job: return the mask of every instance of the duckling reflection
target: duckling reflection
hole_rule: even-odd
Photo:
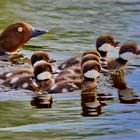
[[[51,108],[53,103],[53,99],[51,95],[46,92],[47,93],[39,94],[38,94],[32,97],[31,104],[34,108]]]
[[[138,103],[139,100],[140,102],[140,99],[138,95],[136,95],[136,93],[134,89],[132,88],[126,88],[124,89],[119,89],[118,92],[120,103],[129,104],[134,104]]]
[[[102,106],[100,102],[97,97],[97,93],[95,92],[90,92],[82,91],[81,94],[81,103],[82,111],[81,115],[84,116],[99,116],[102,112]]]

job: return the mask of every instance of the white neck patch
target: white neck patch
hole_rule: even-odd
[[[45,62],[47,61],[41,60],[37,61],[33,64],[33,67],[35,67],[40,64]]]
[[[135,59],[137,55],[132,53],[133,52],[126,52],[121,54],[120,53],[120,58],[122,58],[124,60],[131,61],[129,60]]]
[[[85,73],[84,72],[84,76],[87,78],[90,78],[95,79],[100,76],[100,73],[97,71],[93,69],[94,70],[90,70]]]
[[[107,52],[108,52],[114,49],[114,46],[111,45],[107,43],[105,43],[97,49],[100,51]]]
[[[37,79],[40,80],[44,80],[51,79],[52,78],[52,74],[50,72],[46,71],[47,72],[43,72],[37,75]]]

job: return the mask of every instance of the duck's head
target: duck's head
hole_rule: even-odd
[[[125,42],[127,43],[123,43],[119,51],[119,58],[123,59],[121,60],[129,61],[135,59],[138,54],[139,54],[140,50],[138,50],[137,44],[134,42]]]
[[[106,57],[107,53],[108,52],[112,50],[112,48],[113,50],[115,46],[116,47],[120,45],[120,42],[116,41],[114,37],[110,34],[106,34],[99,36],[96,41],[96,48],[99,53],[100,53],[101,57]]]
[[[100,59],[97,55],[93,54],[89,54],[91,53],[84,55],[82,56],[81,65],[82,65],[86,62],[92,60],[94,60],[98,62],[100,61]]]
[[[100,63],[95,60],[90,60],[86,62],[81,65],[81,71],[82,85],[83,90],[92,89],[90,88],[95,88],[96,86],[96,80],[100,75],[101,67]]]
[[[43,34],[47,32],[47,30],[45,30],[37,29],[28,24],[29,23],[23,22],[17,22],[19,23],[15,23],[10,25],[1,33],[0,38],[0,51],[5,52],[13,52],[15,51],[30,39],[33,37],[35,37]]]
[[[36,64],[37,65],[39,62],[40,64],[40,61],[50,62],[51,60],[51,59],[48,53],[44,51],[36,51],[32,54],[31,59],[31,63],[33,66],[34,68]]]

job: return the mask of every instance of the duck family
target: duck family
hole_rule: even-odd
[[[123,68],[127,65],[129,61],[136,58],[140,53],[137,46],[138,45],[134,42],[119,43],[111,34],[105,34],[100,36],[96,40],[96,50],[93,50],[84,52],[78,56],[73,57],[65,61],[59,65],[55,64],[55,60],[51,58],[47,52],[43,51],[35,51],[31,56],[30,61],[31,63],[30,68],[20,69],[5,72],[0,74],[0,79],[2,80],[2,84],[11,88],[17,89],[21,88],[44,93],[43,92],[45,91],[49,93],[61,93],[72,92],[76,90],[80,90],[87,91],[98,86],[97,84],[97,80],[101,75],[101,73],[107,73],[112,70]],[[0,35],[0,57],[9,53],[14,52],[33,37],[37,37],[37,36],[45,34],[47,30],[38,29],[33,27],[29,24],[25,22],[19,22],[8,26]],[[119,47],[119,52],[118,57],[112,58],[108,58],[108,54],[112,49],[116,49],[116,47]]]

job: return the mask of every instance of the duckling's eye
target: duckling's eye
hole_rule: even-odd
[[[18,29],[18,32],[22,32],[23,30],[22,26],[21,28],[20,26]]]

